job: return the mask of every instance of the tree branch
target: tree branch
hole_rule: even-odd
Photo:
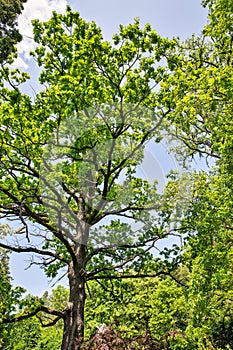
[[[135,275],[131,274],[127,275],[119,275],[121,274],[115,275],[103,275],[93,276],[87,279],[90,280],[96,280],[98,283],[98,280],[102,280],[106,279],[110,280],[115,279],[128,279],[133,278],[131,279],[140,278],[154,278],[163,275],[167,276],[171,278],[176,282],[182,286],[186,287],[188,286],[180,281],[169,272],[163,271],[161,271],[155,274],[141,274]]]
[[[0,242],[0,247],[4,249],[6,249],[19,253],[29,252],[36,253],[36,254],[50,256],[63,262],[67,264],[69,264],[69,261],[66,259],[61,257],[57,254],[50,251],[46,251],[42,250],[32,247],[22,248],[24,247],[14,247],[10,245],[6,244]]]
[[[73,250],[71,245],[64,235],[61,230],[56,230],[49,222],[48,218],[43,216],[39,213],[37,213],[30,209],[29,206],[24,203],[23,211],[23,215],[35,220],[36,222],[46,228],[58,238],[64,245],[69,253],[70,253],[72,259],[76,264],[76,258]],[[12,206],[12,212],[15,216],[19,216],[19,212],[18,203],[21,203],[17,197],[13,194],[11,193],[10,189],[5,189],[7,188],[0,187],[0,191],[2,191],[9,198],[13,201]]]
[[[131,249],[143,247],[148,243],[153,242],[153,246],[155,242],[156,241],[161,238],[159,237],[154,237],[140,243],[132,244],[114,245],[110,245],[106,247],[101,247],[96,249],[92,252],[86,257],[86,262],[88,262],[93,256],[97,255],[102,252],[109,250],[111,250],[115,248],[129,248]],[[164,239],[164,236],[163,237]]]
[[[40,322],[42,327],[44,328],[53,326],[62,318],[59,316],[55,317],[52,321],[45,324],[43,322],[41,318],[42,317],[37,316],[37,318],[38,318]]]
[[[32,317],[37,315],[40,312],[44,312],[51,315],[54,315],[60,318],[64,318],[65,314],[65,312],[57,311],[44,306],[39,306],[35,311],[22,315],[11,318],[3,318],[2,321],[3,324],[13,323],[21,321]]]
[[[123,268],[125,265],[131,262],[138,257],[144,254],[153,248],[155,244],[159,238],[160,237],[157,237],[153,239],[152,243],[148,248],[143,250],[143,251],[136,253],[133,255],[129,257],[121,263],[117,265],[114,266],[104,267],[98,270],[96,270],[87,274],[87,279],[88,281],[91,276],[94,276],[99,273],[102,272],[107,271],[111,271]]]

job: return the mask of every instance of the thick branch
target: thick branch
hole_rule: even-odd
[[[18,322],[32,317],[37,315],[40,312],[44,312],[48,314],[56,316],[60,318],[64,318],[65,314],[65,312],[57,311],[44,306],[39,306],[35,311],[22,315],[11,318],[3,318],[2,321],[3,324],[12,323]]]

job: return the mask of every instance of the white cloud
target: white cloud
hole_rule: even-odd
[[[33,37],[31,20],[36,19],[43,21],[47,21],[51,15],[54,10],[60,13],[64,13],[67,5],[67,0],[27,0],[27,3],[24,4],[24,9],[22,13],[18,19],[18,27],[20,32],[23,36],[23,40],[17,45],[19,56],[14,63],[14,66],[17,67],[26,69],[30,66],[28,64],[31,58],[29,54],[35,47],[35,44],[32,38]]]
[[[22,57],[18,56],[14,61],[13,65],[12,63],[12,68],[19,68],[25,70],[26,70],[30,67],[29,66],[26,62]]]

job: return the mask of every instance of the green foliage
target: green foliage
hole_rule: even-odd
[[[45,350],[49,349],[54,350],[60,350],[61,346],[62,336],[62,331],[63,331],[62,327],[58,328],[56,328],[52,327],[54,328],[41,329],[41,336],[39,341],[35,348],[32,350]]]
[[[8,325],[4,327],[5,337],[2,349],[7,350],[23,350],[21,349],[29,350],[33,350],[37,349],[37,345],[40,339],[40,325],[38,320],[34,318],[26,320],[13,325]]]
[[[232,95],[231,90],[233,82],[232,65],[232,18],[233,6],[231,1],[216,0],[211,2],[208,19],[208,23],[204,28],[201,37],[193,37],[187,40],[182,44],[177,46],[174,55],[179,58],[174,64],[173,73],[168,76],[167,82],[162,82],[161,96],[165,105],[169,105],[173,109],[172,116],[178,134],[188,148],[191,155],[204,155],[218,159],[223,155],[229,153],[232,142],[232,120],[230,116],[232,112]]]
[[[94,283],[89,284],[89,290],[90,294],[87,300],[86,309],[86,336],[96,332],[96,327],[103,323],[114,328],[125,332],[128,337],[142,335],[146,330],[150,330],[151,334],[158,340],[164,340],[166,335],[169,336],[169,331],[176,330],[183,331],[185,328],[187,311],[185,307],[184,287],[178,285],[168,277],[167,279],[152,278],[134,279],[130,279],[119,281],[113,281],[104,283],[104,291],[101,285]]]
[[[47,86],[33,100],[19,91],[14,84],[25,81],[27,76],[7,68],[0,71],[2,82],[0,116],[3,132],[1,136],[0,194],[2,213],[20,218],[25,225],[25,218],[43,228],[42,253],[50,252],[48,260],[44,260],[44,268],[48,276],[53,277],[67,264],[71,267],[71,261],[79,248],[71,236],[65,234],[65,229],[77,223],[76,216],[81,216],[81,222],[93,226],[91,238],[88,243],[86,260],[81,270],[87,284],[86,319],[86,339],[96,332],[96,326],[105,323],[117,332],[123,332],[130,340],[149,331],[159,347],[176,350],[232,349],[233,306],[232,245],[233,174],[232,157],[233,141],[232,106],[233,67],[232,63],[233,29],[232,24],[233,2],[225,0],[207,0],[202,3],[209,8],[208,24],[204,27],[201,38],[194,36],[183,43],[162,38],[148,25],[141,29],[138,18],[128,26],[121,25],[111,44],[103,40],[101,31],[94,22],[88,23],[68,7],[65,15],[53,13],[52,18],[45,23],[34,20],[34,32],[37,49],[32,54],[42,68],[40,82]],[[215,163],[210,172],[196,172],[179,180],[172,172],[163,195],[157,193],[156,183],[152,185],[136,176],[136,168],[143,158],[143,146],[134,158],[127,155],[128,146],[135,149],[150,139],[161,140],[161,128],[148,132],[157,121],[164,118],[166,131],[177,135],[184,145],[176,149],[177,155],[190,158],[205,157]],[[1,283],[0,290],[2,295],[0,317],[11,317],[22,312],[34,310],[37,306],[45,304],[60,310],[65,309],[69,296],[64,288],[58,287],[51,296],[46,295],[41,299],[29,296],[20,300],[23,290],[11,287],[7,258],[3,253],[0,267]],[[24,321],[20,326],[2,327],[3,335],[11,335],[4,349],[58,349],[62,334],[62,322],[58,322],[51,331],[41,329],[37,319]],[[55,138],[51,138],[54,129],[67,147],[71,138],[73,147],[66,152],[67,160],[62,165],[56,162],[46,163],[47,171],[43,172],[42,155],[51,153]],[[146,246],[171,235],[182,235],[186,238],[182,250],[176,245],[163,251],[156,260]],[[58,202],[68,207],[73,216],[70,222],[65,215],[65,227],[55,225],[60,214],[53,204]],[[171,275],[165,278],[120,279],[120,275],[139,274],[143,272]],[[120,219],[125,213],[127,219],[146,223],[134,241],[132,225]],[[52,185],[47,191],[40,184],[45,174]],[[113,211],[114,217],[105,223],[101,220],[111,212],[113,202],[118,210]],[[147,210],[141,211],[147,206],[157,208],[157,214],[152,217]],[[56,159],[64,155],[63,147],[57,147]],[[38,315],[44,323],[52,321],[51,316]],[[41,198],[51,198],[50,211]],[[128,181],[117,183],[122,171]],[[9,77],[13,89],[2,86]],[[60,195],[55,189],[62,184],[65,194]],[[73,140],[75,130],[86,130]],[[165,58],[168,66],[159,66]],[[32,338],[24,336],[31,330]],[[116,246],[116,235],[121,244]],[[117,157],[111,157],[114,148]],[[17,345],[10,341],[17,338]]]
[[[185,248],[184,259],[190,271],[190,278],[188,294],[188,303],[190,311],[190,320],[187,329],[187,333],[193,344],[199,343],[200,348],[208,342],[217,348],[225,348],[227,345],[232,347],[232,343],[230,334],[232,326],[232,293],[233,289],[232,280],[232,259],[231,228],[230,224],[231,218],[230,214],[232,210],[231,199],[231,195],[224,183],[224,178],[220,175],[208,176],[202,173],[202,176],[197,175],[195,184],[196,190],[196,195],[189,213],[185,219],[184,225],[188,228],[189,237],[188,242]]]
[[[1,49],[0,56],[0,63],[4,63],[8,57],[10,53],[14,52],[14,45],[22,39],[22,37],[17,28],[17,18],[23,9],[23,4],[27,0],[1,0],[0,3],[0,45]]]

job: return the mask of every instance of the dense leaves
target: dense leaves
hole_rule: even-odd
[[[23,4],[27,0],[1,0],[0,3],[0,50],[1,48],[0,57],[0,63],[4,63],[8,57],[10,53],[14,52],[14,45],[22,39],[22,37],[17,28],[17,21],[18,15],[22,12],[23,8]]]

